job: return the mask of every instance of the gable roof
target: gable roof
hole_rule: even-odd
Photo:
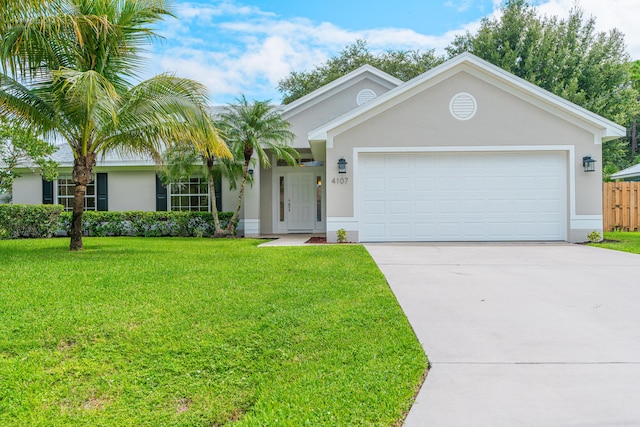
[[[466,71],[496,86],[501,87],[512,94],[535,104],[545,109],[549,109],[582,127],[592,127],[599,130],[603,141],[620,138],[626,136],[626,129],[621,126],[510,73],[470,53],[465,52],[401,85],[381,95],[375,99],[309,132],[308,137],[309,141],[318,141],[327,140],[328,133],[342,127],[346,129],[382,112],[400,103],[411,96],[436,84],[448,77],[460,71]]]
[[[639,163],[616,173],[611,175],[612,180],[613,179],[620,179],[638,177],[640,176],[640,163]]]
[[[304,96],[284,106],[282,111],[287,115],[291,115],[298,110],[303,110],[310,107],[320,100],[325,98],[338,91],[344,86],[349,86],[363,80],[368,77],[371,78],[391,90],[404,82],[370,65],[366,64],[357,69],[327,84]]]

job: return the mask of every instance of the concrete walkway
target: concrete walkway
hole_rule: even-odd
[[[528,426],[640,426],[640,255],[570,244],[478,244],[458,245],[436,244],[365,244],[368,250],[382,270],[430,359],[432,368],[405,423],[406,427],[473,426],[501,427]]]
[[[279,235],[271,235],[261,236],[261,238],[270,239],[274,239],[261,244],[260,243],[259,247],[283,246],[301,246],[312,245],[307,243],[306,243],[311,237],[318,236],[324,237],[324,234],[283,234]]]

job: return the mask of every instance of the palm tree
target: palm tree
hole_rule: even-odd
[[[168,0],[68,0],[13,2],[4,14],[0,26],[0,61],[3,67],[0,76],[0,115],[13,119],[49,137],[65,139],[74,153],[73,178],[75,187],[70,250],[82,250],[82,219],[86,187],[92,180],[97,157],[111,151],[127,154],[150,154],[159,160],[163,147],[188,143],[223,158],[231,154],[220,138],[207,112],[207,99],[205,87],[194,81],[164,73],[134,85],[143,62],[140,52],[142,46],[155,36],[150,26],[167,16],[171,16]],[[19,4],[31,4],[25,8]]]
[[[226,158],[218,158],[217,153],[207,150],[203,146],[204,150],[196,151],[197,147],[189,146],[187,147],[181,147],[164,153],[163,158],[163,166],[160,171],[160,176],[165,185],[188,178],[197,172],[201,172],[207,177],[212,214],[214,222],[214,237],[223,237],[228,234],[226,230],[221,227],[216,201],[217,197],[216,190],[216,184],[223,176],[228,178],[233,187],[235,180],[237,169],[237,163],[232,157]]]
[[[236,209],[227,227],[227,234],[232,234],[242,205],[244,190],[248,175],[249,168],[255,153],[260,164],[265,168],[271,167],[267,149],[278,159],[282,159],[291,165],[296,165],[299,155],[290,144],[294,138],[294,134],[290,130],[290,125],[269,101],[257,101],[249,102],[243,95],[233,104],[227,106],[220,115],[219,126],[223,133],[236,161],[242,162],[238,200]]]

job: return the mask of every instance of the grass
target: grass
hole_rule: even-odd
[[[69,253],[67,239],[0,241],[0,425],[39,426],[89,425],[94,426],[399,426],[425,373],[427,359],[379,270],[361,245],[257,248],[258,241],[166,238],[86,238],[83,253]]]
[[[592,246],[596,246],[611,249],[633,253],[640,254],[640,232],[618,232],[604,232],[604,242],[591,244]]]

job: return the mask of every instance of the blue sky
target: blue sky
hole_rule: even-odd
[[[276,88],[277,82],[293,71],[310,70],[358,39],[366,39],[372,52],[393,49],[435,50],[441,54],[455,35],[476,30],[482,17],[498,15],[500,0],[421,0],[386,2],[354,0],[326,0],[319,2],[299,0],[243,0],[175,1],[175,13],[178,19],[167,19],[156,30],[165,38],[157,41],[149,51],[150,63],[146,75],[167,71],[198,80],[208,86],[213,104],[229,103],[244,93],[249,99],[268,99],[278,103],[282,97]],[[616,27],[625,32],[627,44],[634,60],[640,58],[640,26],[635,22],[640,14],[640,0],[581,0],[580,5],[587,15],[596,15],[599,29],[606,30]],[[535,0],[535,4],[542,14],[565,16],[575,0]]]

